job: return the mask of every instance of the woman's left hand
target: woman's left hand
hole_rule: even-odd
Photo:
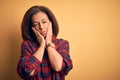
[[[50,21],[49,25],[46,37],[46,45],[52,42],[52,34],[53,36],[52,29],[52,23]]]

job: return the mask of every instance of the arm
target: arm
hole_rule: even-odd
[[[33,70],[34,72],[35,75],[35,72],[37,72],[37,70],[41,68],[39,67],[40,63],[40,60],[38,59],[33,55],[32,56],[33,53],[29,45],[28,41],[24,41],[21,46],[21,56],[18,63],[17,67],[17,71],[20,76],[25,79],[28,79],[32,76],[30,75]]]
[[[58,72],[59,71],[61,70],[62,62],[63,59],[61,55],[56,51],[55,47],[53,47],[47,46],[48,45],[51,43],[52,43],[52,33],[53,35],[52,30],[52,25],[50,21],[49,25],[48,30],[46,37],[46,44],[47,47],[48,55],[50,62],[51,65],[54,70]]]
[[[42,62],[44,51],[44,47],[39,47],[38,50],[32,55],[34,56],[41,62]],[[35,72],[35,69],[34,69],[30,72],[30,76],[33,76]]]
[[[34,56],[38,59],[39,59],[40,63],[42,61],[44,52],[45,45],[45,41],[42,35],[34,28],[32,28],[34,32],[34,34],[35,34],[37,39],[40,46],[38,49],[33,55]],[[35,69],[30,72],[30,76],[33,76],[35,72]]]
[[[61,39],[60,41],[59,39],[59,45],[55,45],[58,46],[59,49],[57,51],[56,49],[52,47],[48,47],[47,50],[48,50],[48,54],[51,65],[54,70],[61,73],[66,75],[69,71],[73,68],[72,61],[69,54],[69,43],[66,41]]]
[[[72,62],[69,55],[69,43],[67,41],[61,40],[59,44],[59,45],[56,46],[60,46],[58,47],[60,48],[58,52],[55,48],[51,47],[48,47],[47,49],[50,62],[53,69],[58,72],[61,71],[59,72],[63,72],[63,74],[67,74],[70,70],[71,68],[72,70],[73,65],[72,67]],[[50,23],[47,35],[46,39],[46,43],[47,45],[51,43],[52,41],[52,26],[51,21]]]
[[[59,71],[61,70],[63,58],[62,57],[56,50],[55,48],[51,47],[47,47],[48,54],[51,65],[54,70],[58,72]]]
[[[60,73],[67,75],[68,73],[73,67],[72,61],[69,54],[69,42],[61,39],[59,44],[62,44],[58,46],[60,46],[58,51],[63,58],[62,67]]]

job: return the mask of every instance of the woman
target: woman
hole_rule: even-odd
[[[22,36],[23,40],[21,47],[21,56],[18,63],[17,70],[19,76],[25,80],[65,80],[65,74],[66,76],[71,69],[72,69],[73,65],[72,66],[72,61],[69,54],[69,44],[67,40],[59,39],[57,39],[57,37],[59,29],[58,24],[54,15],[47,7],[41,6],[32,6],[25,14],[22,23],[21,28],[22,32]]]

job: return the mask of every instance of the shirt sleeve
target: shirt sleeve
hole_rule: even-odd
[[[31,77],[29,75],[32,70],[35,69],[35,74],[36,72],[40,67],[39,68],[40,62],[36,57],[32,55],[32,51],[27,41],[24,41],[21,46],[21,56],[18,63],[17,67],[17,71],[21,78],[28,79]]]
[[[59,53],[60,53],[63,58],[62,67],[61,71],[59,72],[61,73],[67,75],[68,73],[73,67],[72,61],[69,54],[69,42],[65,40],[61,40],[60,43]]]

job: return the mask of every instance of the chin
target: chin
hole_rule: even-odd
[[[43,35],[44,38],[46,38],[46,35]]]

